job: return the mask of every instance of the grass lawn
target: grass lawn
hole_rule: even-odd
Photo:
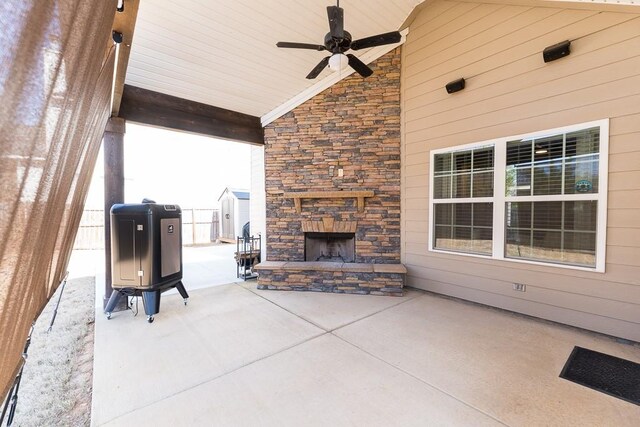
[[[36,322],[20,388],[17,409],[13,425],[24,426],[89,426],[91,417],[92,376],[93,370],[94,310],[95,286],[93,277],[83,277],[69,280],[63,293],[56,320],[51,331],[47,332],[59,294],[59,288]]]

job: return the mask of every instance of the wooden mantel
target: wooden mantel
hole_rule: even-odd
[[[356,198],[357,200],[358,212],[364,212],[365,198],[371,197],[375,196],[373,191],[312,191],[308,192],[288,192],[284,193],[284,198],[293,198],[297,213],[301,213],[301,199],[324,199],[347,198]]]

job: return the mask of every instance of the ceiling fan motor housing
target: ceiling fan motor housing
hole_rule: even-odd
[[[331,36],[330,32],[325,35],[324,41],[324,45],[327,50],[333,53],[343,53],[350,49],[352,38],[351,34],[347,31],[344,31],[344,37],[341,39],[337,39]]]

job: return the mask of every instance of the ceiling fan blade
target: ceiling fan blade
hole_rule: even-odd
[[[356,50],[378,46],[389,44],[397,43],[401,41],[401,34],[397,31],[385,33],[353,41],[350,46],[352,50]]]
[[[322,71],[328,64],[330,56],[323,58],[316,66],[306,77],[308,79],[315,79]]]
[[[279,42],[275,45],[280,48],[288,48],[307,49],[321,51],[326,50],[325,46],[321,45],[303,43],[289,42]]]
[[[337,6],[327,6],[327,12],[329,21],[330,31],[332,38],[337,39],[344,39],[344,13],[343,9]]]
[[[350,66],[363,77],[369,77],[373,72],[369,67],[352,54],[347,54],[349,67]]]

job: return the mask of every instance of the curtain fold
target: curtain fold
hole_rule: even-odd
[[[117,0],[82,2],[63,0],[6,0],[0,3],[0,96],[0,401],[6,395],[22,362],[22,349],[31,324],[43,309],[64,276],[79,223],[105,126],[109,116],[115,53],[110,37]]]

